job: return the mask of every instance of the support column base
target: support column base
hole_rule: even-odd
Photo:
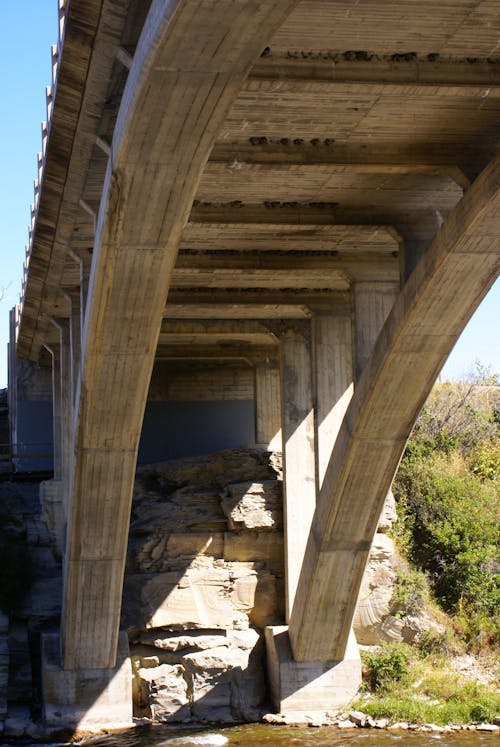
[[[126,633],[121,633],[119,638],[116,668],[108,669],[62,670],[60,651],[60,636],[55,633],[42,634],[42,690],[44,723],[47,728],[65,730],[69,728],[93,732],[104,728],[116,729],[132,726],[132,673],[129,654],[128,639]]]
[[[293,657],[289,639],[287,626],[272,626],[265,629],[268,671],[273,705],[278,713],[331,713],[348,705],[354,698],[361,684],[361,663],[357,644],[353,633],[351,632],[344,660],[337,662],[296,662]]]

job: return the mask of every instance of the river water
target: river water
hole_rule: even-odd
[[[380,730],[363,730],[357,729],[341,731],[333,727],[311,728],[296,728],[255,724],[226,728],[176,728],[169,726],[142,727],[117,735],[111,735],[87,738],[78,743],[81,747],[193,747],[282,747],[485,747],[499,747],[498,736],[487,733],[472,732],[444,733],[387,732]],[[39,745],[36,747],[62,747],[58,745]],[[4,742],[0,747],[6,747]]]

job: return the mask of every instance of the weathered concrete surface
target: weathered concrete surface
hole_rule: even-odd
[[[286,601],[286,618],[288,621],[293,605],[301,567],[311,523],[315,511],[317,490],[315,450],[314,391],[310,326],[304,323],[285,325],[280,336],[282,417],[283,443],[285,531]]]
[[[294,659],[288,636],[288,626],[267,627],[265,632],[268,670],[273,705],[279,713],[293,712],[302,713],[309,711],[326,713],[344,707],[354,698],[361,684],[361,664],[358,650],[354,635],[350,637],[343,661],[319,662],[298,662]],[[328,631],[323,631],[324,636],[328,636]]]
[[[73,727],[82,731],[106,728],[122,728],[132,725],[132,675],[129,655],[128,638],[126,634],[120,634],[116,665],[113,669],[63,670],[60,649],[60,638],[58,634],[45,633],[42,637],[42,682],[44,723],[48,728],[66,730]]]

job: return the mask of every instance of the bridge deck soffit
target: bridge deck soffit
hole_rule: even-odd
[[[500,63],[495,53],[498,21],[490,3],[482,1],[472,6],[460,0],[439,8],[427,2],[409,3],[396,21],[389,0],[375,4],[362,1],[346,13],[342,0],[299,2],[284,25],[269,36],[218,131],[215,144],[195,195],[191,219],[182,236],[186,248],[220,249],[228,245],[222,235],[235,233],[234,224],[247,224],[247,236],[240,230],[239,246],[263,245],[257,234],[261,225],[270,224],[269,244],[274,237],[271,224],[296,226],[296,248],[306,237],[306,224],[332,226],[330,235],[307,235],[307,248],[320,250],[335,247],[333,231],[343,224],[353,226],[352,244],[363,240],[354,225],[373,229],[373,252],[379,243],[375,233],[396,229],[407,247],[399,246],[401,267],[414,264],[403,256],[421,252],[471,182],[496,153],[500,107]],[[75,287],[75,279],[64,258],[69,250],[87,249],[94,245],[94,222],[88,212],[98,214],[117,116],[139,36],[150,3],[133,2],[126,9],[106,0],[88,6],[75,2],[70,5],[66,20],[63,64],[58,66],[57,85],[51,93],[51,113],[34,240],[25,289],[18,348],[19,354],[36,357],[56,302],[52,298],[56,286]],[[168,66],[176,76],[186,66],[180,52],[174,52]],[[225,225],[218,247],[211,224]],[[152,220],[152,209],[143,216],[145,223]],[[185,285],[180,264],[179,283]],[[277,240],[270,248],[281,249]]]

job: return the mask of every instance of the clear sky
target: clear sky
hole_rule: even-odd
[[[17,302],[21,285],[24,248],[28,239],[28,226],[30,218],[30,204],[33,200],[33,182],[36,175],[36,156],[41,147],[41,122],[45,117],[45,86],[51,83],[51,62],[50,45],[57,42],[57,0],[3,0],[0,4],[0,19],[3,35],[0,54],[3,84],[0,124],[2,159],[0,187],[0,289],[5,289],[0,305],[0,388],[7,385],[7,350],[9,309]],[[460,338],[442,373],[442,379],[460,379],[471,370],[476,360],[500,373],[500,284],[498,280]]]

